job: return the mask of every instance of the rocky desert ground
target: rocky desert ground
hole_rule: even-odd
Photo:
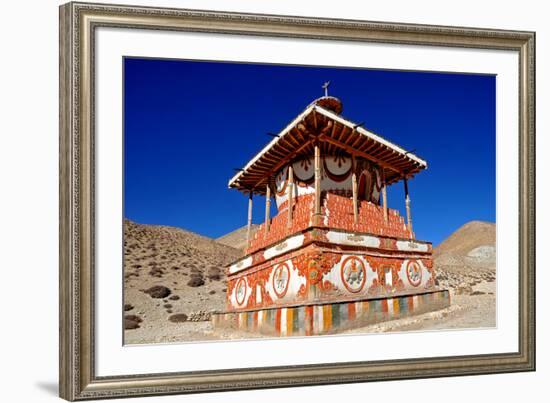
[[[242,251],[187,231],[172,227],[144,225],[126,220],[124,224],[124,284],[125,344],[152,343],[204,339],[209,327],[209,311],[223,309],[225,302],[226,282],[223,266],[242,255]]]
[[[126,220],[124,224],[124,302],[125,344],[181,342],[260,337],[255,335],[225,330],[213,330],[209,320],[211,311],[223,310],[225,302],[226,281],[223,266],[242,255],[247,229],[242,228],[215,240],[173,227],[145,225]],[[385,322],[349,331],[356,333],[491,327],[496,326],[496,292],[495,223],[473,221],[464,225],[433,250],[438,285],[451,291],[451,307],[439,311],[402,319]]]

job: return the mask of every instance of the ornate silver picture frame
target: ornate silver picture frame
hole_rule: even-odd
[[[535,33],[529,32],[294,17],[80,3],[69,3],[60,7],[60,299],[60,396],[68,400],[74,400],[203,392],[405,379],[528,371],[535,371]],[[517,351],[508,353],[362,362],[331,363],[239,369],[100,376],[96,374],[95,341],[95,172],[96,168],[94,112],[96,108],[94,92],[95,76],[95,34],[98,27],[127,29],[198,32],[325,40],[408,45],[504,50],[516,52],[519,60],[518,92],[519,192],[519,261],[507,265],[518,271],[519,283],[518,297],[519,305],[518,342]]]

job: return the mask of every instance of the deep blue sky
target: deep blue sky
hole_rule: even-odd
[[[126,58],[124,62],[125,75],[124,118],[124,216],[139,223],[177,226],[211,237],[218,237],[246,224],[247,197],[235,190],[227,189],[227,181],[235,174],[233,168],[242,167],[272,139],[265,134],[281,130],[314,99],[324,94],[320,86],[327,80],[331,81],[330,94],[341,99],[344,105],[343,116],[355,122],[365,122],[365,127],[427,160],[429,168],[410,181],[413,223],[417,238],[438,244],[460,226],[471,220],[495,221],[496,93],[494,76],[312,67]],[[404,214],[404,194],[402,182],[388,187],[388,204]],[[254,223],[263,222],[264,199],[256,196],[254,206]]]

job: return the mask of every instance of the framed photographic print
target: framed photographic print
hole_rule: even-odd
[[[60,395],[69,400],[230,390],[535,370],[534,106],[534,32],[526,32],[78,3],[69,3],[60,7]]]

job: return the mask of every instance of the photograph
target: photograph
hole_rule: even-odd
[[[59,397],[75,400],[226,392],[228,398],[267,389],[270,398],[281,402],[301,388],[307,401],[315,387],[337,388],[328,401],[340,399],[359,383],[368,382],[368,395],[375,399],[386,398],[388,381],[402,388],[396,399],[410,399],[410,381],[434,399],[449,396],[447,383],[438,384],[433,378],[462,378],[466,384],[453,388],[471,391],[475,381],[485,398],[502,384],[499,374],[535,371],[536,366],[535,191],[535,27],[526,22],[508,23],[502,15],[528,15],[516,7],[507,14],[456,9],[438,17],[429,6],[419,13],[382,4],[298,6],[288,14],[280,4],[220,10],[215,7],[85,3],[73,2],[59,6],[59,145],[59,260],[58,295]],[[287,396],[275,394],[289,387]]]
[[[123,302],[120,307],[125,345],[289,337],[312,337],[393,332],[419,332],[493,328],[497,326],[496,208],[497,168],[496,134],[497,76],[490,74],[373,69],[332,66],[271,64],[126,56],[123,60],[123,223]]]

